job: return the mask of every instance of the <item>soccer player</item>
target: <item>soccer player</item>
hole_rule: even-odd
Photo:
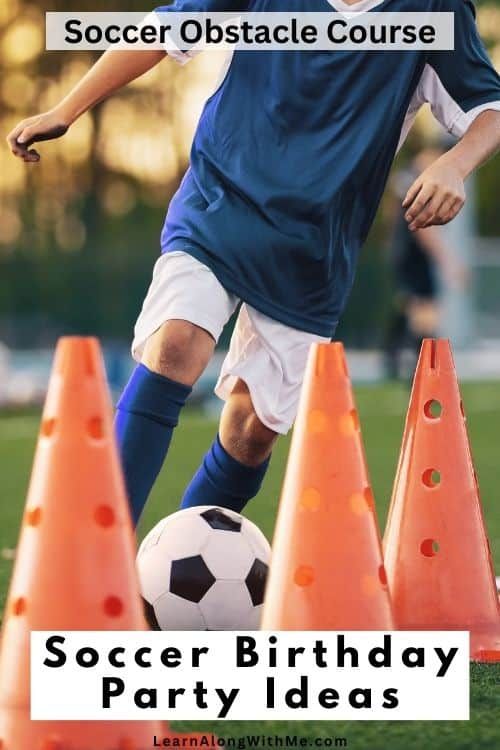
[[[421,174],[410,188],[403,204],[410,230],[450,222],[465,201],[464,179],[500,147],[500,79],[489,60],[476,30],[473,4],[467,0],[239,0],[178,0],[161,11],[406,11],[449,10],[455,13],[455,50],[446,52],[396,51],[364,52],[236,51],[219,88],[207,101],[195,135],[189,168],[169,208],[161,238],[162,255],[155,265],[152,283],[136,325],[132,351],[138,364],[118,403],[116,429],[134,520],[138,519],[167,452],[181,410],[193,386],[208,363],[224,324],[241,302],[238,320],[215,392],[225,401],[219,432],[185,494],[181,505],[216,504],[239,511],[258,492],[277,436],[288,431],[294,420],[308,350],[313,342],[330,341],[351,289],[358,253],[373,220],[395,154],[420,106],[429,101],[436,118],[461,140]],[[107,51],[73,90],[54,109],[21,122],[8,136],[12,152],[30,164],[40,158],[32,143],[61,136],[82,113],[162,60],[163,51]],[[172,54],[182,63],[190,58],[180,49]]]
[[[424,338],[434,338],[437,334],[440,316],[439,295],[439,280],[443,281],[446,287],[459,288],[465,286],[467,275],[466,268],[446,238],[446,230],[440,227],[432,226],[410,232],[402,208],[397,215],[390,250],[390,262],[394,284],[394,294],[393,309],[388,329],[385,350],[386,372],[392,378],[404,377],[402,357],[404,349],[410,347],[414,366]],[[403,198],[407,188],[414,179],[444,153],[443,148],[431,147],[422,150],[415,156],[408,171],[402,173],[396,182]]]

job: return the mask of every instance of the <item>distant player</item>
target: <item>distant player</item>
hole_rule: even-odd
[[[162,255],[155,267],[152,283],[136,326],[132,352],[139,363],[118,404],[116,428],[133,515],[137,521],[165,457],[182,408],[194,384],[207,365],[223,327],[240,302],[244,302],[216,390],[225,401],[219,433],[184,495],[182,505],[217,504],[239,511],[258,492],[277,436],[288,431],[294,419],[310,343],[331,340],[352,286],[357,256],[375,215],[398,144],[404,140],[416,112],[424,102],[429,102],[437,119],[462,140],[418,177],[403,202],[410,230],[448,222],[460,211],[465,199],[464,178],[500,147],[500,82],[476,31],[473,3],[463,0],[221,0],[178,0],[163,11],[421,11],[453,11],[455,15],[455,51],[445,52],[235,52],[222,84],[206,104],[194,140],[189,168],[171,203],[161,237]],[[165,55],[159,51],[107,51],[85,77],[55,109],[22,122],[8,135],[12,152],[29,163],[40,159],[31,144],[60,136],[85,110],[156,65]],[[190,58],[179,51],[174,55],[182,62]]]
[[[402,356],[405,349],[410,347],[416,361],[423,338],[434,338],[438,333],[440,313],[439,304],[439,285],[440,279],[449,287],[463,286],[467,278],[466,268],[446,238],[446,231],[436,226],[430,226],[411,232],[405,219],[405,210],[401,209],[397,215],[391,244],[390,261],[395,289],[393,309],[388,330],[385,349],[386,369],[388,377],[398,379],[402,374]],[[396,189],[400,186],[402,198],[410,182],[443,154],[444,150],[434,147],[421,150],[413,160],[409,172],[402,173],[396,181]]]

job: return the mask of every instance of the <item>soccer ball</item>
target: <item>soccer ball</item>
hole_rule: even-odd
[[[256,525],[236,512],[212,506],[201,506],[179,511],[161,520],[147,535],[140,546],[137,558],[137,566],[147,619],[151,628],[159,630],[256,630],[259,626],[271,549],[268,542]]]

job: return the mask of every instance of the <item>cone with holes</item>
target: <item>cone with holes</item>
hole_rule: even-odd
[[[274,540],[272,565],[266,593],[262,628],[272,630],[390,630],[392,626],[391,606],[383,564],[381,546],[372,493],[368,477],[361,435],[343,348],[340,343],[314,345],[311,350],[290,452]]]
[[[13,577],[6,608],[0,654],[0,750],[140,750],[151,747],[154,735],[163,736],[160,725],[154,722],[84,722],[30,721],[29,639],[31,630],[143,630],[145,626],[135,573],[133,535],[120,468],[112,434],[111,408],[98,343],[95,339],[65,338],[58,345],[40,432]]]
[[[447,341],[426,340],[423,345],[413,387],[385,537],[385,559],[393,600],[396,627],[404,629],[471,630],[471,658],[480,661],[500,661],[500,612],[491,557],[468,439],[465,419],[450,346]]]

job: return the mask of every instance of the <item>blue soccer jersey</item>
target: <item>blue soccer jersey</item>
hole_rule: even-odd
[[[170,205],[162,234],[162,252],[184,250],[208,266],[227,289],[263,313],[294,328],[326,336],[332,336],[352,285],[358,253],[374,218],[394,156],[420,106],[428,101],[436,118],[454,135],[462,136],[476,116],[485,109],[500,109],[500,79],[486,54],[476,28],[474,9],[469,0],[362,0],[351,6],[341,0],[177,0],[174,4],[157,10],[165,11],[356,11],[455,11],[455,50],[446,52],[398,51],[363,52],[263,51],[255,52],[235,51],[222,83],[205,105],[193,143],[189,168]],[[176,58],[190,59],[179,51]]]

